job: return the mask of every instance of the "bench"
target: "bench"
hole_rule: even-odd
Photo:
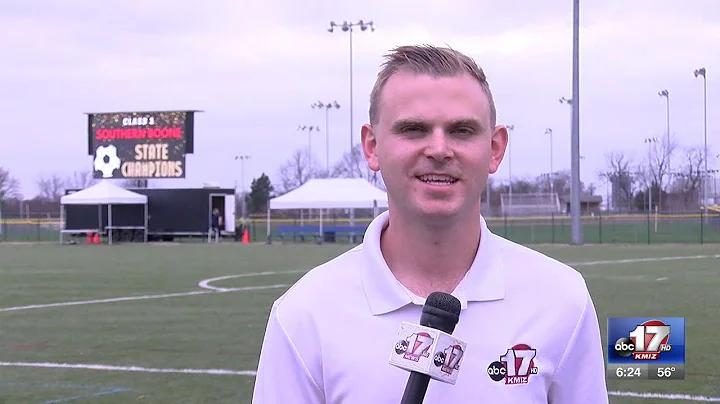
[[[323,225],[321,238],[320,231],[320,226],[314,225],[285,225],[276,227],[274,236],[281,241],[287,238],[297,239],[296,237],[300,239],[300,242],[305,242],[305,238],[309,236],[314,238],[317,244],[324,241],[331,242],[336,242],[338,233],[347,237],[349,242],[353,242],[353,237],[363,236],[368,226],[359,226]]]

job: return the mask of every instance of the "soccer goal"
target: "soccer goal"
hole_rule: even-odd
[[[503,193],[501,196],[501,206],[503,215],[508,216],[544,216],[561,213],[562,209],[559,197],[557,193]]]

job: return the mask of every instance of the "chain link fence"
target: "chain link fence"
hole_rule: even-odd
[[[720,211],[698,211],[693,213],[684,212],[680,213],[613,215],[598,214],[583,216],[581,220],[583,228],[583,240],[585,244],[646,244],[677,243],[700,244],[720,243]],[[521,244],[569,244],[571,240],[571,217],[564,215],[539,217],[494,217],[486,218],[489,227],[494,233]],[[58,213],[22,217],[3,215],[0,221],[0,241],[39,242],[57,241],[59,237],[60,220]],[[279,234],[279,230],[283,230],[282,242],[308,242],[317,232],[320,224],[317,219],[283,218],[285,219],[271,219],[271,231],[274,240]],[[252,242],[265,242],[267,238],[267,223],[264,217],[249,218],[245,224]],[[349,218],[332,218],[323,221],[323,228],[341,228],[349,225]],[[354,227],[366,227],[372,218],[355,218]],[[336,242],[347,242],[347,234],[343,234],[338,237]]]

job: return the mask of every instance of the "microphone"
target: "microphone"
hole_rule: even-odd
[[[406,322],[401,322],[397,341],[391,352],[390,364],[411,372],[400,404],[422,404],[426,392],[431,379],[450,384],[455,384],[463,355],[466,348],[465,342],[451,335],[459,319],[461,304],[459,300],[450,294],[439,292],[433,292],[428,297],[423,307],[419,325]]]

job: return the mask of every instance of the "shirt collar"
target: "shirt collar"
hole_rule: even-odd
[[[376,217],[370,224],[365,233],[362,249],[364,255],[364,259],[361,271],[361,279],[365,295],[373,315],[379,315],[391,312],[414,302],[412,295],[393,275],[382,254],[380,247],[380,237],[383,230],[388,224],[389,214],[387,210]],[[480,215],[481,240],[476,256],[467,274],[452,294],[460,300],[463,309],[467,308],[468,302],[492,301],[504,298],[505,294],[505,280],[502,256],[502,244],[497,236],[488,229],[485,219]],[[424,304],[424,299],[416,299],[415,304]]]

